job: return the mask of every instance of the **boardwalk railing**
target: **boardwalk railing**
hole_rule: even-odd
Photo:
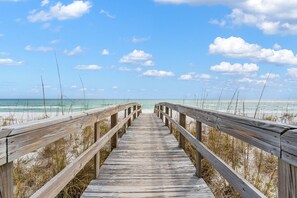
[[[0,197],[5,198],[9,198],[13,197],[13,161],[33,151],[46,146],[75,132],[79,132],[87,126],[94,126],[94,143],[78,157],[55,176],[36,192],[31,197],[55,197],[76,175],[92,158],[94,158],[95,168],[95,174],[97,177],[99,173],[100,157],[100,149],[111,139],[111,147],[113,148],[117,147],[118,137],[118,131],[123,127],[130,126],[132,120],[139,116],[141,109],[140,103],[130,103],[122,105],[114,106],[103,109],[94,109],[72,115],[58,117],[17,125],[0,128]],[[104,136],[100,137],[100,132],[97,126],[99,122],[110,117],[111,123],[111,129]],[[124,118],[118,122],[118,113],[123,111],[124,115]]]
[[[219,130],[241,140],[257,147],[278,157],[278,196],[282,198],[297,197],[297,127],[288,125],[265,121],[224,113],[201,109],[175,104],[163,102],[155,105],[155,109],[154,112],[159,116],[171,130],[173,125],[179,133],[179,143],[180,147],[185,148],[185,137],[196,150],[196,166],[197,176],[201,178],[201,155],[227,180],[242,197],[265,197],[263,194],[210,150],[201,142],[202,123]],[[186,129],[186,115],[196,121],[196,138]],[[172,110],[179,114],[179,122],[176,122],[172,117]]]

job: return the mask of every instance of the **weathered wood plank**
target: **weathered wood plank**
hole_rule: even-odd
[[[0,166],[0,197],[3,198],[12,198],[13,196],[13,187],[14,189],[13,180],[13,163],[11,162]]]
[[[293,198],[297,197],[297,167],[288,163],[287,162],[280,159],[278,165],[279,163],[278,172],[278,179],[279,177],[278,186],[279,184],[278,191],[278,197],[281,198]]]
[[[168,115],[164,114],[164,116],[171,120],[173,124],[177,129],[180,133],[182,133],[187,140],[195,147],[197,151],[199,151],[204,158],[208,160],[215,169],[237,190],[238,194],[239,193],[244,197],[265,197],[262,193],[251,184],[239,174],[232,169],[231,167],[218,157],[210,150],[203,144],[199,141],[190,133],[183,127],[178,124],[180,123],[178,123],[169,117]]]
[[[196,154],[195,158],[196,162],[195,161],[196,169],[196,174],[200,179],[202,176],[202,167],[201,163],[202,157],[200,153],[196,150]],[[196,139],[201,142],[202,142],[202,123],[198,121],[196,121]]]
[[[185,128],[186,126],[186,115],[181,113],[179,113],[179,123],[181,126]],[[179,133],[179,146],[184,149],[185,149],[185,139],[183,135],[181,134],[183,133]],[[162,114],[163,116],[163,111]],[[165,117],[168,119],[166,116]]]
[[[185,197],[213,197],[213,195],[203,179],[199,179],[195,174],[196,169],[183,150],[178,147],[178,143],[174,137],[166,127],[162,124],[156,127],[155,123],[160,123],[160,121],[154,114],[141,114],[138,120],[131,125],[134,127],[129,127],[121,139],[118,146],[109,156],[101,168],[99,178],[92,181],[81,197],[93,197],[97,196],[106,197]],[[141,122],[150,123],[142,126]],[[153,124],[153,128],[148,126]]]
[[[297,166],[297,130],[290,130],[286,132],[281,136],[282,159],[288,162]]]
[[[94,165],[95,173],[95,177],[96,179],[99,175],[100,169],[100,151],[95,155],[94,160]],[[96,122],[94,125],[94,143],[95,143],[99,140],[101,135],[100,132],[99,122]]]
[[[6,138],[1,138],[0,141],[0,166],[6,163],[6,156],[7,158],[6,151]]]
[[[112,136],[111,141],[111,149],[113,149],[117,147],[118,143],[118,132],[117,132]],[[111,118],[111,128],[112,128],[117,125],[118,121],[118,113],[116,113],[112,115]],[[132,115],[135,116],[135,114]]]

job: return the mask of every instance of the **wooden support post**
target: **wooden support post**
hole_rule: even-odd
[[[201,167],[201,163],[202,157],[200,153],[196,150],[196,176],[197,174],[198,178],[201,178],[202,176]],[[202,123],[198,121],[196,121],[196,139],[199,141],[203,140],[202,139]]]
[[[170,123],[170,133],[172,133],[173,132],[172,123],[171,121]],[[172,107],[170,110],[170,118],[172,118]]]
[[[185,115],[181,113],[179,113],[179,124],[184,128],[186,128],[186,115]],[[185,149],[185,140],[184,136],[180,133],[179,134],[179,147]]]
[[[133,116],[133,120],[137,119],[136,118],[136,113],[134,113]],[[134,105],[133,108],[133,113],[136,109],[136,105]]]
[[[168,116],[169,114],[169,108],[167,107],[165,107],[165,112]],[[169,127],[167,126],[170,126],[168,124],[168,120],[165,116],[165,126]]]
[[[111,149],[113,149],[117,147],[118,139],[118,132],[116,132],[111,139]],[[112,115],[111,118],[111,128],[112,128],[117,125],[118,117],[118,113],[116,113]]]
[[[127,116],[127,109],[125,109],[124,114],[124,118],[128,117]],[[124,128],[124,133],[126,133],[127,125],[127,123],[125,123]]]
[[[160,118],[160,108],[161,110],[160,105],[158,105],[158,112],[157,116],[158,114],[158,118]]]
[[[100,165],[100,151],[95,155],[94,160],[95,173],[95,177],[96,179],[99,175]],[[94,142],[98,141],[100,138],[100,131],[99,122],[96,122],[94,125]]]
[[[160,118],[162,121],[163,123],[163,115],[164,114],[160,113]],[[160,109],[160,111],[163,112],[163,106],[161,104]]]
[[[129,118],[128,121],[128,127],[131,126],[131,118]],[[128,117],[131,113],[131,107],[129,107],[128,110]]]
[[[297,197],[297,167],[286,162],[281,159],[279,159],[278,164],[278,197],[281,198],[293,198]]]
[[[13,181],[13,162],[10,162],[1,166],[0,167],[0,197],[3,198],[12,198],[13,196],[13,186],[14,188]]]
[[[141,105],[137,105],[137,117],[139,117],[141,112]]]

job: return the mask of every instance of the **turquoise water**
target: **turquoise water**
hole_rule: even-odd
[[[167,100],[161,99],[157,100],[145,99],[134,100],[122,99],[86,99],[88,100],[76,99],[71,100],[67,99],[63,101],[63,106],[64,112],[75,112],[84,110],[88,109],[99,108],[108,107],[106,106],[121,104],[131,102],[137,102],[141,104],[144,111],[152,111],[155,103],[167,101],[168,102],[187,105],[205,109],[218,110],[218,111],[234,113],[234,111],[240,113],[251,114],[255,111],[258,101],[254,100],[238,101],[236,105],[235,100],[230,106],[230,101],[225,100],[219,102],[216,100],[208,100],[204,101],[198,100]],[[42,99],[0,99],[0,112],[44,112],[44,107]],[[293,100],[286,101],[276,100],[275,101],[269,100],[264,100],[260,102],[259,112],[263,113],[278,114],[286,112],[297,113],[297,101]],[[52,99],[48,99],[46,102],[46,112],[61,112],[61,108],[62,109],[60,100]]]

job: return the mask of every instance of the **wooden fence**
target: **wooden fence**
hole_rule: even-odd
[[[293,198],[297,197],[297,126],[293,126],[239,116],[207,110],[200,109],[186,106],[163,102],[155,105],[155,112],[159,116],[172,131],[173,125],[179,133],[179,143],[180,147],[184,148],[186,138],[189,142],[196,150],[196,164],[197,176],[201,178],[201,155],[205,158],[234,188],[242,197],[266,197],[244,178],[236,172],[202,143],[201,139],[202,123],[209,126],[217,129],[222,132],[226,133],[245,142],[257,147],[278,157],[278,195],[282,198]],[[186,129],[186,117],[188,116],[196,121],[196,138]],[[172,110],[179,114],[179,122],[175,121],[172,117]]]
[[[118,137],[118,131],[123,127],[130,126],[132,120],[139,116],[141,109],[140,103],[129,103],[102,109],[95,109],[70,115],[58,117],[17,125],[0,128],[0,197],[5,198],[9,198],[13,197],[13,161],[31,152],[46,146],[75,132],[81,132],[86,126],[94,126],[94,135],[95,139],[94,143],[77,158],[67,166],[49,181],[45,185],[32,195],[32,197],[55,197],[76,175],[92,158],[94,158],[95,168],[95,174],[97,177],[99,173],[100,157],[100,149],[111,139],[111,147],[113,148],[117,147]],[[98,122],[110,117],[111,123],[111,129],[104,136],[100,137],[100,132],[98,129]],[[124,118],[119,121],[118,117],[118,113],[124,111]]]

